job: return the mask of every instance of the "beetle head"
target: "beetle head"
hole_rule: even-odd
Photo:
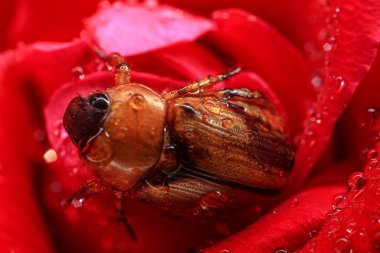
[[[65,112],[63,120],[63,125],[70,137],[72,141],[77,147],[80,153],[86,152],[92,139],[94,139],[100,133],[103,128],[103,124],[108,114],[110,106],[110,101],[107,94],[98,92],[85,97],[78,96],[71,100]]]

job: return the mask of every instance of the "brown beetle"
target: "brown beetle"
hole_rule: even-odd
[[[276,109],[262,93],[245,89],[225,89],[217,91],[209,89],[212,85],[238,73],[240,68],[224,74],[209,76],[184,87],[161,95],[141,84],[130,82],[130,73],[123,57],[117,54],[112,54],[109,61],[115,70],[115,86],[104,92],[95,92],[86,97],[76,97],[70,103],[65,113],[63,123],[73,143],[78,147],[79,153],[86,166],[93,168],[99,180],[90,182],[73,196],[77,198],[86,198],[108,187],[120,192],[142,200],[156,204],[173,213],[183,216],[189,216],[211,211],[225,213],[248,205],[246,196],[253,192],[261,194],[275,191],[282,188],[287,181],[293,162],[293,153],[284,129],[284,122]]]

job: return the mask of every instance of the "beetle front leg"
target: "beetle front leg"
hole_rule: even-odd
[[[134,241],[137,241],[137,237],[135,232],[131,225],[129,223],[127,219],[124,205],[125,203],[125,197],[123,193],[123,192],[115,190],[114,191],[115,204],[114,208],[117,213],[118,213],[119,217],[118,216],[118,221],[123,223],[123,224],[127,230],[128,233]]]

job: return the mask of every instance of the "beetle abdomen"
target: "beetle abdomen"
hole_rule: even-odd
[[[286,182],[293,159],[293,155],[284,133],[282,120],[272,106],[259,103],[255,104],[255,99],[250,99],[238,97],[229,97],[223,98],[216,96],[207,96],[203,97],[186,97],[177,99],[169,106],[168,113],[169,130],[178,154],[178,158],[185,166],[201,172],[208,176],[238,185],[246,186],[255,188],[276,189],[283,187]]]

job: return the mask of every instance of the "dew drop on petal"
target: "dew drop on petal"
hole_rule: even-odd
[[[299,199],[298,198],[294,198],[292,201],[292,204],[293,206],[297,206],[299,203]]]
[[[278,247],[280,248],[276,248],[274,251],[274,253],[288,253],[288,250],[287,249],[283,247]]]
[[[314,88],[317,88],[321,86],[322,84],[322,77],[318,75],[314,75],[311,80],[311,83]]]
[[[84,71],[84,70],[81,66],[77,66],[73,68],[72,67],[71,73],[74,80],[83,80],[85,76]]]
[[[345,80],[342,76],[337,76],[336,78],[335,76],[334,83],[337,91],[340,92],[344,90],[347,85],[346,81]]]
[[[49,164],[54,162],[58,159],[56,151],[54,149],[50,149],[48,150],[44,153],[43,158],[45,161],[45,162]]]
[[[334,245],[335,252],[340,253],[351,253],[352,251],[351,244],[348,238],[344,237],[340,237],[335,240]]]
[[[362,172],[355,172],[351,174],[349,178],[348,184],[351,189],[357,189],[355,190],[361,189],[364,185],[365,184],[364,175]]]
[[[219,191],[216,191],[208,193],[202,197],[199,203],[200,207],[204,210],[215,209],[219,209],[223,207],[228,203],[229,199],[227,195]]]
[[[378,154],[377,150],[373,149],[371,150],[369,150],[367,154],[368,159],[372,159],[372,160],[377,158]]]
[[[76,198],[72,200],[71,203],[75,208],[79,208],[79,207],[83,206],[84,200],[85,202],[84,198],[76,199]]]
[[[338,195],[334,197],[335,202],[333,206],[333,209],[338,211],[343,209],[348,206],[349,202],[346,197],[345,195]]]
[[[309,233],[309,237],[311,238],[315,237],[316,233],[317,235],[317,230],[311,230]]]

